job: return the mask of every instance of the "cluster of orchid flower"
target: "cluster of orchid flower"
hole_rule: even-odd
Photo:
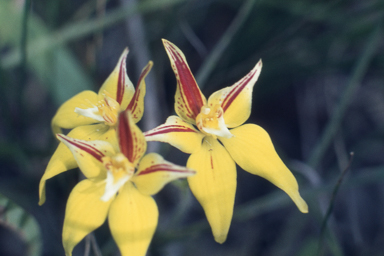
[[[219,244],[226,240],[233,213],[236,188],[236,164],[246,171],[260,176],[268,180],[287,193],[301,212],[306,213],[309,208],[298,192],[298,185],[295,178],[278,156],[266,131],[255,124],[243,124],[250,116],[253,87],[259,76],[262,66],[261,60],[245,77],[233,85],[213,93],[207,100],[201,92],[190,70],[184,55],[176,46],[167,40],[163,40],[164,45],[177,80],[177,89],[175,97],[175,110],[178,116],[170,116],[164,124],[144,133],[135,125],[143,116],[146,87],[145,78],[153,66],[151,60],[143,70],[135,90],[126,73],[127,48],[122,54],[114,70],[97,93],[88,90],[78,94],[63,104],[58,110],[52,121],[52,129],[61,143],[53,155],[41,180],[39,191],[41,206],[45,201],[45,184],[47,180],[60,173],[78,167],[86,178],[78,183],[73,189],[68,200],[65,215],[62,238],[66,255],[72,255],[73,248],[87,235],[103,224],[107,217],[112,235],[122,255],[145,255],[156,228],[158,219],[158,208],[152,196],[161,190],[168,182],[181,178],[187,178],[191,191],[203,207],[214,237]],[[166,161],[156,153],[145,154],[147,145],[146,141],[159,141],[167,143],[190,155],[185,168]],[[62,128],[71,130],[66,136],[61,133]]]

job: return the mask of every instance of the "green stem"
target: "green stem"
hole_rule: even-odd
[[[345,175],[349,169],[350,169],[354,154],[355,153],[351,152],[350,157],[350,159],[347,166],[342,172],[333,190],[332,196],[326,213],[323,220],[321,227],[319,241],[318,252],[318,256],[322,255],[323,253],[323,249],[322,244],[323,246],[324,237],[327,225],[327,223],[330,217],[334,207],[335,200],[341,184]]]
[[[202,89],[212,71],[216,65],[220,58],[223,53],[233,39],[235,34],[243,24],[248,17],[256,0],[247,0],[241,7],[237,15],[213,50],[206,59],[200,68],[196,75],[196,80],[200,88]]]
[[[142,14],[155,11],[162,8],[186,1],[184,0],[160,0],[156,1],[150,0],[142,1],[137,5],[124,8],[116,8],[116,10],[110,11],[103,19],[95,18],[91,20],[74,23],[47,35],[39,37],[28,44],[28,59],[43,53],[53,48],[58,45],[61,45],[88,35],[101,31],[138,13],[142,13]],[[1,60],[1,64],[3,68],[11,68],[20,64],[21,60],[20,52],[16,51],[13,51]]]
[[[256,199],[242,205],[237,206],[234,212],[233,221],[240,222],[244,222],[266,212],[279,209],[293,204],[289,197],[284,194],[280,191],[277,191],[261,198]],[[194,235],[206,230],[209,230],[209,225],[206,220],[202,220],[181,228],[170,229],[160,234],[156,234],[159,245],[168,241],[173,241]],[[383,181],[384,179],[384,166],[374,168],[359,170],[361,174],[350,178],[347,183],[344,184],[344,189],[350,189]],[[315,198],[324,193],[334,188],[333,182],[329,183],[317,188],[305,189],[302,192],[304,198]]]
[[[27,81],[27,47],[28,25],[28,21],[30,10],[31,4],[31,0],[26,0],[24,6],[23,14],[22,18],[21,37],[20,45],[21,61],[19,77],[19,82],[15,89],[16,100],[15,100],[17,108],[16,110],[16,114],[14,118],[15,125],[17,132],[18,136],[15,135],[15,132],[13,132],[15,141],[20,140],[20,135],[23,128],[23,124],[25,120],[25,114],[24,109],[25,109],[22,97],[23,96],[22,92],[25,85]]]
[[[329,147],[341,124],[343,118],[347,109],[351,102],[356,91],[368,69],[369,65],[372,60],[377,49],[380,41],[382,37],[381,28],[381,24],[378,24],[376,28],[371,34],[368,40],[363,53],[357,62],[353,70],[352,75],[340,101],[334,112],[323,133],[319,141],[308,160],[309,165],[315,168],[317,167],[324,155],[326,151]]]

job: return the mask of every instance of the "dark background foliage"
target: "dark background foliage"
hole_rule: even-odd
[[[258,124],[268,131],[280,156],[298,179],[301,193],[309,205],[309,214],[301,214],[286,195],[267,181],[247,173],[238,167],[238,184],[233,222],[226,242],[222,246],[215,243],[201,208],[182,180],[167,186],[155,197],[160,209],[159,227],[149,250],[149,255],[380,255],[384,250],[383,186],[384,178],[384,77],[383,30],[384,2],[379,0],[347,0],[331,1],[297,0],[252,0],[242,1],[220,0],[83,0],[79,1],[43,0],[2,0],[0,4],[0,214],[0,255],[39,255],[40,247],[43,255],[62,255],[61,234],[66,200],[71,190],[80,178],[77,170],[69,171],[47,181],[47,203],[38,207],[38,183],[57,144],[50,128],[50,122],[60,104],[85,88],[97,91],[116,64],[119,56],[127,45],[130,50],[127,63],[129,78],[135,83],[141,70],[150,58],[155,63],[147,82],[146,110],[139,126],[146,131],[164,122],[166,117],[174,113],[173,106],[176,82],[160,38],[168,39],[183,51],[205,96],[239,80],[262,58],[263,70],[253,92],[252,114],[247,122]],[[94,233],[102,255],[118,255],[118,251],[105,225]],[[150,143],[150,150],[159,152],[168,160],[183,165],[188,156],[165,144]],[[87,255],[86,245],[95,245],[90,237],[75,248],[74,255]],[[345,170],[340,187],[335,184]],[[333,211],[327,218],[327,209],[333,204]],[[337,195],[333,194],[334,188],[339,188]]]

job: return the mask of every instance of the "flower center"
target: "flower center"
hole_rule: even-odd
[[[200,112],[196,118],[196,122],[198,129],[206,135],[210,135],[214,137],[218,136],[228,138],[234,137],[233,136],[228,129],[225,123],[223,116],[223,110],[219,104],[217,104],[210,108],[206,106],[202,107]]]
[[[107,156],[103,157],[102,160],[103,164],[107,170],[106,186],[104,194],[101,198],[102,201],[109,201],[127,181],[131,178],[134,173],[134,167],[124,155],[119,153],[111,157]]]
[[[117,120],[118,114],[120,110],[120,104],[107,93],[109,92],[104,91],[104,99],[98,101],[97,105],[87,109],[75,108],[75,112],[86,117],[89,117],[101,122],[105,122],[106,125],[113,126],[117,123]]]
[[[116,124],[117,120],[118,113],[120,109],[120,106],[118,102],[112,98],[107,96],[105,96],[104,100],[99,101],[99,103],[97,106],[99,114],[102,116],[106,124],[112,126]]]

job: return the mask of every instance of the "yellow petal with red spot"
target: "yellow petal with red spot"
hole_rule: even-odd
[[[206,98],[201,92],[189,67],[185,57],[181,50],[176,46],[172,43],[164,39],[163,38],[163,43],[166,51],[170,60],[172,68],[175,74],[177,82],[177,87],[175,97],[175,111],[183,120],[192,124],[195,124],[195,120],[197,116],[200,112],[202,106],[206,105]]]
[[[108,217],[109,224],[112,235],[119,249],[122,256],[145,256],[154,233],[157,226],[158,218],[158,209],[156,204],[152,197],[141,194],[133,185],[131,182],[127,182],[111,205]]]
[[[146,93],[146,86],[145,79],[151,69],[153,65],[153,61],[149,61],[149,62],[143,70],[140,76],[136,90],[126,110],[130,110],[132,114],[132,117],[135,123],[139,122],[141,119],[143,115],[144,111],[144,97]]]
[[[117,64],[113,71],[106,80],[103,84],[99,91],[99,99],[103,99],[106,94],[116,100],[120,105],[122,109],[126,108],[131,100],[135,92],[134,87],[128,76],[126,72],[126,60],[128,53],[128,48],[126,48],[121,55]]]
[[[65,215],[62,238],[63,240],[63,245],[67,256],[70,256],[74,247],[88,234],[103,224],[106,219],[110,205],[112,200],[105,202],[101,201],[100,199],[104,192],[105,187],[105,183],[101,182],[97,183],[92,182],[89,180],[83,180],[75,186],[70,195],[67,204]]]
[[[153,195],[157,193],[168,183],[174,180],[191,176],[195,174],[194,170],[173,164],[165,160],[159,155],[155,153],[152,153],[145,155],[139,164],[138,171],[132,178],[131,180],[136,186],[140,193],[147,195]]]
[[[262,66],[261,59],[250,72],[240,80],[233,85],[229,87],[224,88],[212,94],[209,98],[208,103],[208,107],[213,107],[217,104],[221,105],[224,112],[224,117],[225,123],[229,128],[236,127],[244,123],[249,117],[251,112],[252,98],[252,94],[253,88],[260,74]]]
[[[208,136],[204,139],[201,149],[190,156],[187,163],[187,167],[196,170],[197,174],[188,178],[189,185],[193,193],[204,209],[207,218],[212,230],[215,240],[219,243],[223,243],[226,239],[232,218],[236,188],[236,166],[229,154],[221,144],[210,136]]]
[[[83,116],[75,112],[75,108],[82,108],[86,109],[95,107],[98,101],[98,97],[96,93],[92,91],[83,91],[70,99],[64,103],[60,107],[53,118],[51,123],[52,129],[54,133],[61,133],[61,128],[67,129],[71,129],[78,126],[101,122],[92,118]]]
[[[308,207],[305,201],[301,197],[298,190],[298,185],[296,179],[277,154],[270,138],[267,132],[259,126],[252,124],[247,124],[231,130],[231,133],[235,136],[229,139],[221,138],[220,140],[238,165],[245,170],[253,174],[258,175],[268,180],[288,194],[295,203],[301,212],[305,213],[308,212]]]
[[[194,126],[184,121],[180,118],[176,116],[169,116],[165,123],[151,130],[144,133],[145,137],[147,141],[159,141],[168,143],[182,151],[189,154],[194,152],[200,148],[203,139],[205,135],[196,129],[195,130]]]
[[[75,159],[73,155],[67,146],[62,143],[60,143],[50,160],[43,176],[40,181],[39,190],[39,196],[40,198],[39,205],[42,205],[45,201],[46,198],[45,193],[45,184],[47,180],[61,173],[74,168],[78,166]],[[103,140],[107,141],[112,144],[115,149],[117,147],[116,136],[115,130],[108,127],[102,124],[94,125],[81,126],[71,130],[68,136],[75,138],[83,139],[88,140]],[[90,171],[89,173],[85,172],[83,173],[89,178],[98,176],[99,174],[98,170],[92,170],[86,169]]]

